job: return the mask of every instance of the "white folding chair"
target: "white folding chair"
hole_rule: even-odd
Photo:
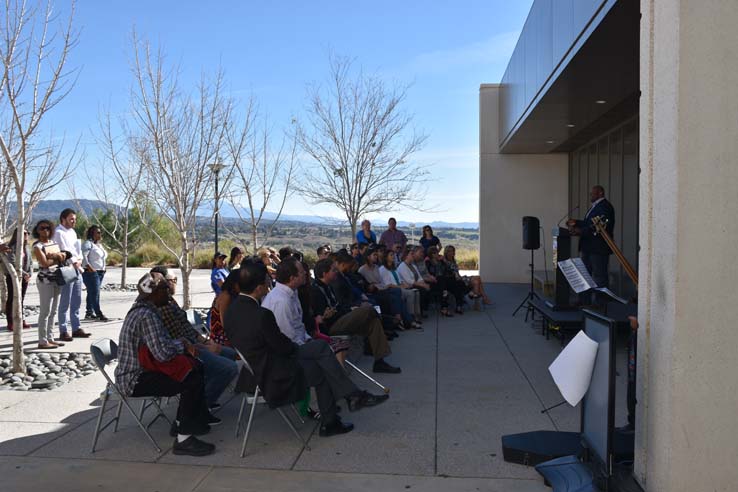
[[[245,452],[253,421],[257,404],[267,404],[266,400],[260,394],[260,389],[257,383],[252,396],[245,392],[241,403],[236,425],[236,437],[238,437],[241,429],[244,410],[247,403],[251,406],[249,416],[246,427],[240,455],[241,459],[245,456]],[[281,408],[276,408],[276,410],[296,437],[301,443],[304,449],[311,450],[307,443]],[[236,351],[243,363],[244,368],[253,376],[254,372],[243,355],[234,347]]]
[[[94,453],[100,433],[111,424],[114,423],[114,432],[117,432],[122,408],[124,404],[141,429],[149,439],[157,451],[161,453],[161,449],[147,429],[161,416],[168,422],[171,423],[160,407],[160,397],[135,397],[125,396],[106,372],[105,367],[117,358],[118,347],[116,343],[109,338],[105,338],[92,343],[90,347],[91,356],[95,364],[107,381],[106,389],[101,393],[101,405],[94,432],[91,452]],[[118,399],[118,404],[115,416],[102,426],[102,421],[107,402],[112,399]],[[157,415],[145,426],[142,421],[145,411],[152,406],[157,409]],[[140,402],[141,406],[138,414],[131,405],[134,402]]]

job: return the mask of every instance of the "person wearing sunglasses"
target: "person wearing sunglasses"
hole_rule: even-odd
[[[32,246],[33,255],[39,266],[36,283],[39,294],[38,343],[38,349],[52,349],[65,344],[61,341],[54,341],[53,330],[61,292],[61,288],[56,281],[56,270],[66,262],[66,254],[62,252],[58,244],[52,240],[52,233],[55,225],[49,220],[40,220],[31,232],[36,240]]]

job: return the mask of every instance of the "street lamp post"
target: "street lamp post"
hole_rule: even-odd
[[[208,166],[215,175],[215,202],[214,215],[215,237],[215,253],[219,252],[218,251],[218,232],[219,210],[219,174],[226,166],[218,161],[213,163]]]

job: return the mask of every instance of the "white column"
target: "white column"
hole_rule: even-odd
[[[738,269],[736,259],[738,240],[738,128],[738,4],[733,1],[705,0],[643,0],[641,25],[640,208],[638,405],[635,473],[642,486],[650,492],[705,491],[730,491],[738,489]]]

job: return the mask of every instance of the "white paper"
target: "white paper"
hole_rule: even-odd
[[[584,331],[580,331],[569,343],[549,367],[549,371],[565,400],[572,406],[576,406],[588,390],[591,379],[598,347],[598,343],[589,338]]]

